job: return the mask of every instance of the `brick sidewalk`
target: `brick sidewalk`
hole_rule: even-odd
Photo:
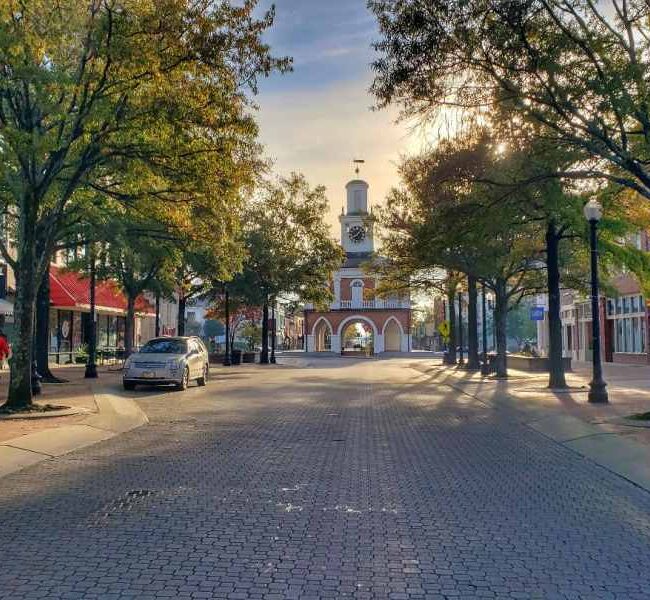
[[[490,404],[514,404],[516,408],[523,411],[568,414],[589,423],[600,424],[609,431],[620,434],[650,445],[650,428],[643,427],[641,423],[624,419],[630,415],[650,411],[650,366],[604,364],[604,377],[608,384],[610,404],[602,405],[588,403],[587,398],[591,373],[591,364],[576,362],[572,373],[567,373],[567,382],[571,389],[565,392],[558,392],[547,389],[548,375],[543,373],[532,373],[509,369],[510,378],[504,382],[482,377],[478,374],[452,368],[434,367],[447,377],[451,377],[454,383],[464,391]]]
[[[55,367],[51,370],[57,377],[68,380],[63,384],[44,384],[42,394],[34,399],[39,403],[61,405],[81,408],[85,410],[83,414],[55,417],[15,419],[0,419],[0,441],[5,441],[19,436],[44,430],[78,423],[86,417],[88,412],[96,412],[97,410],[92,390],[92,380],[84,379],[84,366]],[[112,371],[108,371],[107,367],[100,367],[98,382],[105,383],[119,382],[122,373]],[[9,377],[9,370],[2,370],[0,374],[0,402],[4,402],[7,392]]]

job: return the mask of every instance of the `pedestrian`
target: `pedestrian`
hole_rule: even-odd
[[[10,357],[11,353],[11,348],[9,344],[6,336],[2,330],[0,330],[0,369],[4,369],[4,365],[6,360]]]

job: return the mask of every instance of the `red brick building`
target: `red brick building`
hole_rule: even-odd
[[[378,281],[363,271],[362,266],[374,253],[373,219],[368,210],[368,183],[358,179],[349,182],[346,187],[347,195],[347,206],[339,218],[341,225],[341,242],[347,256],[341,268],[335,273],[331,283],[334,299],[328,311],[317,311],[308,306],[305,312],[306,352],[371,351],[375,353],[390,352],[407,352],[411,349],[410,335],[411,315],[410,300],[408,296],[396,296],[384,299],[373,297]]]

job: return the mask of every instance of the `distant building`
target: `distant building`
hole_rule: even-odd
[[[315,310],[313,306],[307,306],[305,310],[306,351],[311,352],[339,352],[370,351],[375,353],[390,352],[407,352],[411,350],[410,337],[411,312],[409,295],[397,295],[384,299],[373,297],[378,283],[377,278],[362,271],[362,265],[373,256],[374,248],[373,218],[368,209],[368,183],[357,178],[346,185],[347,201],[346,209],[339,218],[341,225],[341,242],[346,253],[346,258],[341,268],[334,274],[331,284],[334,300],[328,310],[323,311]]]

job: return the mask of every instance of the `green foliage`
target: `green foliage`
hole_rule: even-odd
[[[240,336],[246,340],[247,348],[250,351],[256,351],[254,350],[262,344],[262,330],[261,326],[253,322],[248,322],[240,329]]]
[[[30,379],[31,346],[36,282],[41,281],[56,245],[74,223],[83,223],[99,210],[114,211],[113,202],[127,208],[137,224],[153,221],[162,238],[201,240],[212,239],[227,245],[235,235],[242,187],[250,184],[261,167],[250,93],[256,91],[258,77],[290,68],[289,60],[273,58],[260,37],[273,21],[273,11],[258,15],[255,0],[233,3],[216,0],[122,0],[118,3],[101,0],[0,2],[0,141],[4,152],[0,161],[0,212],[15,243],[15,256],[5,241],[0,241],[0,253],[14,270],[17,278],[15,320],[19,339],[12,367],[9,401],[13,406],[31,402]],[[121,278],[125,289],[138,287],[167,257],[167,251],[136,237],[133,227],[122,226],[115,232],[120,238],[105,237],[114,245],[128,238],[132,250],[112,248],[111,268],[141,274]]]
[[[642,0],[630,0],[614,11],[609,3],[554,0],[543,2],[494,2],[487,0],[424,2],[420,0],[371,0],[369,4],[379,21],[381,37],[376,46],[380,57],[373,63],[376,74],[373,89],[381,106],[399,101],[407,114],[436,115],[452,106],[479,119],[501,105],[519,125],[528,120],[542,126],[544,138],[561,148],[570,148],[580,156],[569,168],[555,172],[566,177],[606,179],[635,190],[646,198],[650,198],[650,175],[645,167],[650,159],[650,115],[647,74],[650,64],[650,7]]]
[[[343,257],[343,250],[331,239],[329,229],[322,216],[327,212],[328,204],[323,187],[311,188],[302,175],[293,174],[290,178],[280,178],[275,182],[267,182],[261,186],[258,194],[247,208],[244,218],[243,238],[247,254],[242,271],[228,286],[234,298],[241,298],[246,304],[259,306],[282,295],[295,296],[304,302],[323,303],[332,297],[327,283],[333,271],[340,267]]]

